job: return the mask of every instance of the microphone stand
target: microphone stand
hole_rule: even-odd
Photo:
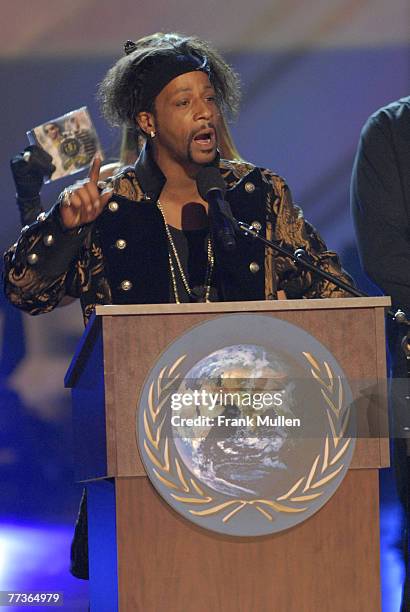
[[[276,252],[290,259],[299,266],[309,270],[324,279],[328,280],[336,286],[346,291],[356,297],[371,297],[362,291],[341,280],[332,274],[323,270],[318,266],[309,261],[307,254],[302,248],[298,248],[293,252],[282,246],[261,236],[256,228],[241,221],[236,220],[233,216],[229,217],[238,233],[259,240]],[[410,327],[410,322],[403,311],[399,309],[395,312],[390,309],[386,313],[397,323],[404,324]],[[410,329],[409,331],[409,339],[410,337]]]
[[[365,293],[340,280],[333,275],[324,271],[316,265],[311,263],[307,257],[306,253],[303,249],[299,248],[293,252],[286,248],[259,235],[258,231],[252,225],[248,225],[238,220],[236,224],[241,233],[259,240],[280,254],[291,259],[294,263],[315,273],[316,273],[323,278],[333,283],[340,288],[345,290],[354,296],[359,297],[367,297]]]

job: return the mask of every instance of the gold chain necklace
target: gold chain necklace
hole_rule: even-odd
[[[179,298],[176,279],[175,270],[172,257],[173,256],[177,265],[183,284],[187,292],[188,296],[192,297],[193,294],[184,271],[168,224],[166,220],[163,208],[159,200],[157,200],[157,206],[161,213],[164,223],[167,237],[169,245],[168,254],[169,263],[172,282],[175,300],[176,303],[181,303]],[[214,265],[214,257],[211,238],[208,236],[207,247],[207,267],[205,275],[204,287],[205,291],[205,302],[209,302],[209,298],[211,286],[211,282]]]

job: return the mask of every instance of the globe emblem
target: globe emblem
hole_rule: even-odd
[[[320,509],[334,493],[346,474],[354,451],[354,415],[352,392],[342,369],[328,349],[303,329],[278,318],[256,314],[233,314],[221,316],[192,327],[168,346],[148,374],[139,397],[136,428],[139,452],[148,475],[155,488],[171,507],[187,519],[206,529],[234,536],[259,536],[287,529],[303,521]]]
[[[205,391],[203,403],[190,406],[181,406],[179,413],[184,424],[188,420],[198,423],[191,425],[177,425],[172,428],[177,450],[184,463],[199,480],[216,491],[232,496],[249,496],[262,495],[267,488],[271,488],[272,480],[281,481],[287,469],[288,456],[296,443],[288,427],[281,425],[282,417],[293,418],[295,382],[289,378],[289,368],[279,356],[258,345],[242,344],[222,348],[202,359],[191,368],[177,392],[185,395],[195,390],[200,394]],[[267,395],[272,398],[276,396],[276,405],[265,406],[262,400]],[[214,397],[213,406],[207,400],[209,395]]]

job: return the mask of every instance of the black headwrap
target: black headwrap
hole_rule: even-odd
[[[150,109],[155,99],[165,86],[175,78],[186,73],[196,71],[203,71],[210,77],[211,71],[207,56],[201,56],[190,53],[181,53],[181,47],[174,50],[159,52],[145,58],[139,67],[143,82],[143,86],[140,90],[140,98],[139,100],[140,108]],[[131,41],[127,41],[123,47],[127,56],[139,47]]]

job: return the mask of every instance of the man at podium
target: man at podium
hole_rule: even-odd
[[[240,96],[238,77],[220,55],[208,44],[194,37],[159,33],[125,45],[125,55],[108,72],[99,89],[103,112],[111,124],[137,126],[146,143],[135,165],[124,169],[103,184],[99,180],[100,159],[94,159],[88,178],[65,190],[48,213],[42,213],[34,223],[23,228],[20,238],[5,254],[5,290],[9,300],[16,306],[34,315],[53,310],[65,296],[80,298],[85,320],[90,317],[96,304],[119,304],[277,299],[279,291],[289,298],[322,298],[347,296],[345,292],[328,281],[298,267],[292,259],[276,255],[258,241],[242,235],[236,237],[236,248],[229,251],[209,224],[207,192],[200,195],[196,179],[202,167],[215,168],[234,217],[253,226],[264,236],[294,250],[302,247],[314,263],[348,283],[352,280],[342,269],[336,254],[328,250],[318,233],[304,218],[301,210],[293,204],[288,185],[278,174],[247,162],[221,159],[218,149],[218,136],[223,117],[236,114]],[[77,576],[86,577],[86,562],[74,569]],[[208,191],[221,186],[207,185]]]

